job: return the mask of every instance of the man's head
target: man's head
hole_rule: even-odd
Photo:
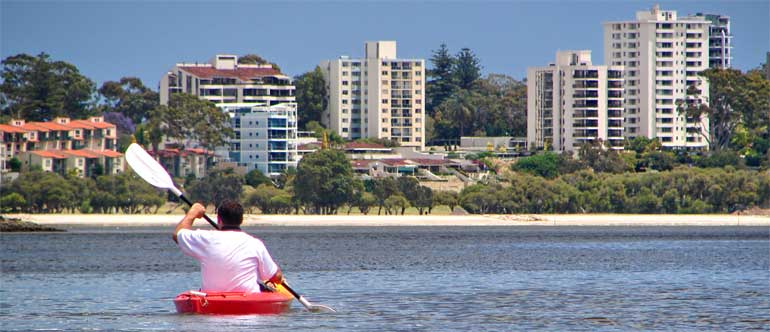
[[[234,226],[240,226],[243,220],[243,208],[239,202],[231,200],[224,200],[217,209],[218,218],[223,225]]]

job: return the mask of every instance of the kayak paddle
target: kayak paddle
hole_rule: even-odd
[[[191,206],[193,205],[174,184],[170,176],[163,166],[145,151],[141,146],[136,143],[132,143],[125,152],[126,161],[140,177],[150,184],[158,188],[170,190],[172,192],[186,203]],[[337,312],[328,306],[313,304],[295,291],[285,282],[282,283],[284,287],[309,311],[314,312]],[[219,229],[216,223],[204,214],[204,218],[216,229]]]
[[[313,304],[311,303],[301,295],[299,294],[289,286],[287,282],[284,281],[282,284],[286,290],[288,290],[308,311],[313,312],[335,313],[337,311],[332,308],[324,305]]]
[[[136,143],[131,143],[125,153],[125,157],[127,162],[140,177],[150,184],[158,188],[169,190],[190,206],[193,205],[174,184],[170,176],[163,166],[145,151],[141,146]],[[216,223],[206,215],[204,214],[205,220],[209,222],[214,229],[219,229]]]

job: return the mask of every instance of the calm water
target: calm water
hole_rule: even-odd
[[[290,228],[249,228],[249,232],[262,238],[294,287],[313,301],[337,308],[339,314],[310,314],[295,302],[293,312],[278,316],[201,316],[176,314],[171,300],[178,292],[199,287],[197,263],[178,252],[166,228],[95,229],[75,228],[60,234],[0,234],[1,276],[0,283],[0,330],[108,330],[295,331],[299,330],[412,331],[607,330],[700,330],[770,330],[770,235],[768,227],[656,228],[605,227],[595,228],[506,227]]]

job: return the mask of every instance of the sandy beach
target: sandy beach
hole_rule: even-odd
[[[722,215],[649,215],[627,214],[561,214],[555,215],[426,215],[389,216],[365,215],[334,215],[330,216],[308,215],[246,215],[244,225],[294,226],[766,226],[770,227],[770,216]],[[178,214],[126,215],[122,214],[9,214],[5,217],[19,218],[44,225],[125,226],[174,226],[183,216]],[[198,220],[194,225],[202,227],[209,227],[205,220]]]

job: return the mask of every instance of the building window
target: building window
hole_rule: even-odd
[[[342,85],[348,86],[346,85],[348,85],[348,81],[344,80],[342,81]]]
[[[383,71],[380,73],[384,76],[387,76],[388,75],[388,71]]]

